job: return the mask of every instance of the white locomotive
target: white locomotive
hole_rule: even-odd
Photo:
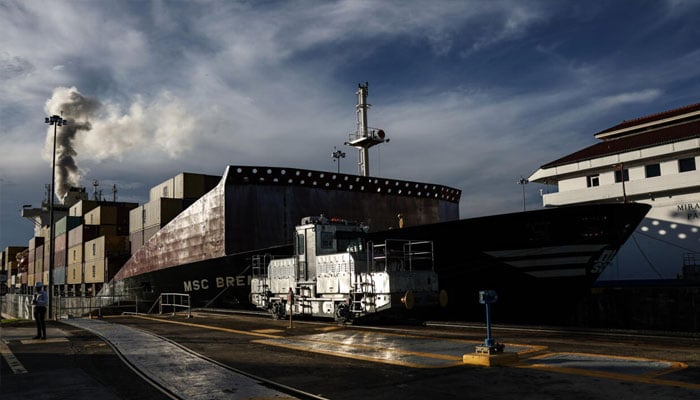
[[[431,241],[406,240],[383,240],[380,244],[365,240],[367,226],[360,223],[321,217],[304,217],[295,232],[295,256],[287,258],[271,259],[267,256],[254,257],[252,270],[251,301],[257,307],[267,310],[276,318],[283,318],[290,314],[334,318],[340,322],[347,322],[366,315],[396,309],[411,309],[417,306],[442,304],[446,303],[446,295],[438,292],[438,277],[433,266],[433,245]]]

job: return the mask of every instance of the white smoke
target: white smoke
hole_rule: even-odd
[[[103,103],[92,97],[83,96],[76,87],[61,87],[54,89],[53,96],[46,102],[45,111],[50,115],[58,115],[67,120],[69,124],[57,128],[56,149],[56,187],[55,194],[62,201],[71,186],[79,186],[82,173],[77,165],[77,156],[97,161],[109,158],[119,158],[127,151],[133,149],[151,149],[163,151],[172,158],[177,157],[188,147],[196,124],[195,118],[187,115],[184,105],[175,97],[168,92],[163,92],[152,102],[145,102],[141,96],[136,96],[127,108],[112,102]],[[50,126],[47,132],[45,156],[51,161],[54,127]]]
[[[75,147],[76,137],[79,131],[87,131],[91,129],[89,117],[100,108],[99,102],[95,99],[84,97],[74,88],[59,88],[54,90],[53,97],[46,102],[45,110],[50,116],[57,115],[66,120],[67,124],[49,126],[47,133],[46,144],[51,156],[54,140],[55,131],[55,166],[56,170],[55,187],[55,193],[59,200],[63,200],[71,186],[78,186],[80,181],[80,174],[75,158],[77,154]]]

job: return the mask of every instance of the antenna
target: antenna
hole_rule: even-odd
[[[376,128],[369,127],[367,123],[367,112],[371,105],[367,103],[368,87],[368,81],[363,85],[358,83],[358,90],[356,93],[358,96],[358,103],[356,107],[357,113],[357,130],[349,135],[349,140],[343,144],[357,148],[359,152],[359,158],[358,162],[359,170],[359,174],[363,176],[369,176],[369,148],[382,143],[390,141],[385,136],[384,130]]]
[[[99,181],[97,180],[93,180],[93,188],[94,186],[93,193],[93,199],[97,201],[101,200],[98,198],[100,197],[98,193]]]
[[[116,202],[117,198],[117,188],[116,184],[113,184],[112,190],[113,198],[113,202]]]

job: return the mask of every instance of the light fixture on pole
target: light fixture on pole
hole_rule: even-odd
[[[335,150],[337,148],[334,145],[334,149],[335,151],[332,153],[333,161],[336,162],[337,162],[337,170],[339,174],[340,172],[340,160],[341,158],[345,158],[346,155],[345,152],[339,151],[341,150]]]
[[[523,211],[526,211],[525,191],[525,185],[529,183],[529,181],[521,176],[517,183],[521,185],[522,187],[523,207]]]
[[[53,116],[45,118],[45,123],[54,126],[52,161],[52,167],[51,188],[49,198],[49,211],[50,215],[49,219],[50,235],[49,241],[50,245],[47,289],[48,287],[48,318],[52,320],[53,314],[53,310],[52,306],[53,300],[53,270],[55,259],[55,251],[54,247],[55,243],[54,210],[55,175],[56,157],[56,147],[57,127],[65,125],[69,122],[65,120],[60,116],[54,114]]]

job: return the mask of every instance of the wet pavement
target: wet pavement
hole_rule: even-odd
[[[456,398],[589,399],[593,398],[676,399],[700,399],[700,340],[695,338],[615,336],[588,336],[576,333],[493,330],[508,352],[518,353],[517,361],[507,365],[488,368],[461,363],[462,357],[483,342],[482,330],[465,328],[434,328],[419,326],[362,328],[296,320],[292,329],[287,321],[237,315],[196,314],[194,318],[174,316],[106,318],[102,320],[78,319],[50,323],[47,341],[26,340],[34,333],[32,324],[3,325],[2,338],[4,345],[0,385],[1,394],[44,395],[38,398],[84,398],[81,393],[92,393],[106,399],[174,398],[209,399],[229,398],[426,399]],[[307,396],[272,386],[269,382],[296,389]],[[148,381],[165,388],[165,392],[153,388]],[[15,370],[18,363],[27,371]]]

